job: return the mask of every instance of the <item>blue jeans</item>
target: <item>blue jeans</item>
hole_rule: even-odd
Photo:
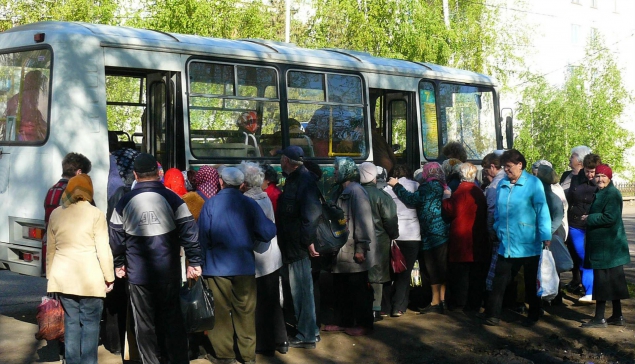
[[[583,268],[585,256],[585,239],[586,231],[583,229],[581,229],[570,227],[569,231],[575,250],[577,254],[580,259],[579,264],[581,275],[582,284],[585,289],[586,295],[593,295],[593,270],[591,269]]]
[[[288,264],[289,278],[290,288],[294,306],[295,315],[297,323],[297,333],[296,337],[302,341],[307,342],[315,342],[316,338],[316,331],[318,330],[316,322],[315,305],[313,293],[313,282],[311,272],[311,265],[309,257],[304,259],[297,261]]]
[[[98,347],[100,323],[103,306],[103,299],[95,297],[86,297],[61,294],[60,299],[65,313],[64,318],[64,323],[65,359],[67,364],[97,364],[98,360]]]

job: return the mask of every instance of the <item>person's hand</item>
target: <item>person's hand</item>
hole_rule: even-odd
[[[315,249],[314,244],[311,244],[308,249],[311,257],[319,257],[320,255]]]
[[[105,282],[106,286],[106,293],[108,293],[112,291],[114,287],[114,282]]]
[[[126,268],[125,266],[121,266],[123,267],[115,268],[115,274],[117,278],[124,278],[126,275]]]
[[[364,262],[365,262],[366,258],[364,253],[355,253],[354,256],[354,261],[360,264]]]
[[[451,189],[448,187],[449,188],[445,188],[443,194],[443,199],[446,199],[451,197],[452,193]]]
[[[188,266],[187,271],[187,278],[192,279],[199,277],[202,273],[202,269],[199,265],[198,267]]]
[[[394,178],[395,177],[390,177],[388,181],[387,180],[387,184],[392,187],[393,187],[398,183],[398,179]]]
[[[586,221],[588,216],[589,215],[583,215],[579,218],[583,221]]]
[[[550,240],[546,240],[544,241],[543,242],[543,247],[545,248],[550,246],[551,241]]]

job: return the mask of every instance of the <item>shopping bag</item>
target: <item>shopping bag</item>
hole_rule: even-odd
[[[559,283],[559,278],[553,256],[551,252],[548,248],[542,250],[539,263],[537,281],[537,295],[546,301],[550,301],[555,298],[558,293]]]
[[[39,331],[35,334],[35,338],[39,340],[59,340],[63,342],[64,338],[64,311],[61,303],[59,299],[46,296],[44,296],[40,305],[38,305],[36,317],[39,327]]]
[[[558,273],[569,271],[573,268],[573,261],[569,251],[565,245],[561,236],[554,234],[551,241],[550,248],[556,265],[556,269]]]
[[[194,281],[190,280],[182,287],[180,293],[181,309],[187,333],[199,332],[213,329],[215,322],[214,302],[212,293],[208,288],[203,278],[199,278]]]
[[[404,256],[400,250],[395,240],[393,240],[391,244],[391,254],[390,259],[391,267],[392,271],[396,274],[404,272],[407,268],[406,261]]]

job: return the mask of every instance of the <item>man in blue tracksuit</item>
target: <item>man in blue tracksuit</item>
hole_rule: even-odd
[[[267,218],[260,206],[252,199],[243,195],[240,190],[244,180],[243,172],[234,167],[225,167],[220,174],[221,191],[204,203],[198,222],[200,233],[200,243],[205,256],[205,261],[203,273],[213,294],[215,302],[215,327],[207,333],[216,354],[216,359],[208,358],[215,363],[235,363],[234,342],[234,334],[237,338],[237,346],[245,363],[255,363],[256,335],[255,321],[256,287],[254,247],[257,241],[271,241],[276,234],[276,225]]]
[[[123,196],[114,209],[110,222],[110,244],[113,253],[116,273],[120,279],[127,274],[139,353],[144,364],[175,363],[189,363],[187,348],[186,332],[180,310],[179,291],[181,284],[180,250],[182,246],[189,263],[187,274],[189,278],[200,276],[202,256],[198,240],[198,228],[184,201],[160,182],[156,158],[143,152],[134,160],[134,172],[137,183],[134,189]]]

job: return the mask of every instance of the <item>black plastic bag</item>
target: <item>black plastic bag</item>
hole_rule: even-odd
[[[190,279],[187,284],[181,288],[180,295],[181,309],[187,333],[199,332],[213,329],[215,322],[214,300],[212,293],[207,286],[203,278],[199,278],[192,283]]]

